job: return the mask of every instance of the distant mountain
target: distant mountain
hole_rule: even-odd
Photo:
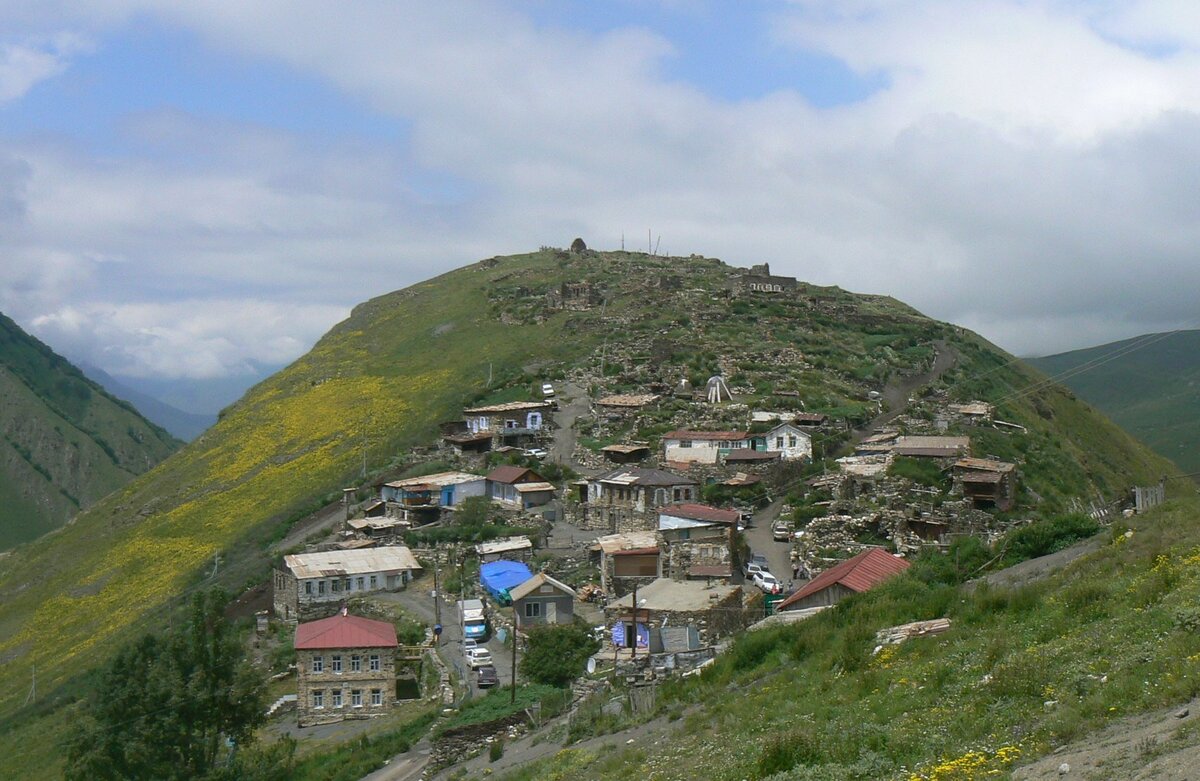
[[[1188,472],[1200,472],[1200,331],[1191,330],[1147,335],[1095,347],[1027,360],[1034,366],[1052,376],[1061,376],[1061,382],[1135,436]]]
[[[0,529],[0,551],[29,540],[61,526],[75,514],[161,462],[181,444],[164,430],[144,418],[129,404],[114,398],[67,361],[0,313]]]
[[[188,413],[215,417],[219,412],[242,398],[250,388],[279,371],[284,366],[253,364],[241,373],[228,376],[201,379],[191,378],[138,377],[114,373],[115,380],[135,392],[152,397],[164,403]]]
[[[85,363],[80,363],[79,367],[87,376],[99,384],[112,395],[129,402],[144,416],[165,429],[177,438],[189,443],[217,421],[217,414],[201,414],[184,411],[151,395],[132,388],[101,369]]]

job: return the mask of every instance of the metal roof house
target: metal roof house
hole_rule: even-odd
[[[867,591],[887,579],[904,571],[910,566],[908,562],[894,556],[879,548],[871,548],[826,570],[779,604],[777,610],[799,610],[832,605],[851,594]]]
[[[345,599],[364,593],[396,590],[405,586],[422,567],[406,546],[386,546],[353,550],[336,550],[283,556],[282,566],[273,572],[273,601],[276,614],[286,620],[295,620],[301,616],[334,608]]]

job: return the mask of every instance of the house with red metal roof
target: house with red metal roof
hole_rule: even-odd
[[[776,611],[799,610],[811,608],[832,606],[848,595],[867,591],[890,577],[900,574],[910,566],[908,562],[878,548],[871,548],[826,570],[779,604]]]
[[[392,711],[397,699],[395,662],[398,643],[395,627],[392,623],[343,614],[297,625],[294,643],[296,652],[298,725],[302,727],[384,715]]]
[[[535,471],[525,467],[510,465],[502,465],[493,470],[485,477],[488,497],[495,501],[522,509],[539,506],[545,504],[554,498],[555,488]]]

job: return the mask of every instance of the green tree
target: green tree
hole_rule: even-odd
[[[570,624],[537,626],[529,630],[527,648],[520,660],[521,673],[530,681],[559,687],[566,686],[584,672],[587,659],[599,649],[599,644],[591,635],[589,628],[583,622],[577,621]]]
[[[193,779],[225,777],[236,762],[236,748],[253,741],[253,730],[264,720],[264,680],[243,660],[241,648],[222,612],[226,599],[220,591],[195,595],[186,627],[165,636],[147,635],[120,649],[105,669],[86,704],[86,712],[77,732],[67,739],[67,778],[72,779]]]

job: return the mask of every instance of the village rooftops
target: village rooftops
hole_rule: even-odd
[[[740,514],[736,511],[723,509],[697,503],[679,503],[664,506],[658,509],[660,517],[666,516],[710,523],[735,524],[740,518]]]
[[[551,402],[523,401],[514,401],[500,404],[464,409],[464,414],[498,414],[508,412],[529,411],[549,408],[553,406]]]
[[[608,396],[598,399],[595,403],[600,406],[623,408],[638,408],[652,403],[656,401],[661,397],[657,394],[618,394]]]
[[[657,550],[658,543],[656,533],[652,531],[636,531],[602,536],[597,539],[596,544],[605,554],[612,555],[623,551],[652,549]]]
[[[678,581],[667,578],[660,578],[637,589],[638,609],[645,611],[678,612],[698,612],[707,610],[718,602],[741,590],[741,586],[731,585],[710,585],[697,581]],[[609,603],[608,607],[632,609],[633,604],[633,594],[631,593]]]
[[[793,421],[798,424],[817,425],[824,423],[828,419],[826,415],[819,413],[800,412],[793,415]]]
[[[537,482],[542,482],[544,479],[530,468],[512,465],[504,465],[496,468],[486,476],[487,480],[495,483],[508,484],[513,484],[527,477],[532,477]]]
[[[532,542],[527,536],[517,536],[479,543],[475,547],[475,552],[480,556],[496,555],[515,552],[532,550]]]
[[[319,578],[374,573],[400,572],[406,570],[418,570],[422,568],[406,546],[385,546],[351,551],[329,551],[288,555],[284,556],[284,564],[294,577],[301,579]]]
[[[649,445],[617,444],[613,444],[601,448],[601,452],[621,454],[624,455],[631,455],[643,451],[650,451]]]
[[[838,584],[850,590],[861,593],[870,589],[887,579],[904,571],[910,566],[908,562],[894,556],[879,548],[871,548],[823,572],[777,606],[777,611],[833,585]]]
[[[697,485],[697,481],[667,471],[633,467],[625,467],[609,472],[592,479],[599,482],[620,485],[658,486]]]
[[[428,490],[486,479],[480,475],[461,472],[443,472],[384,483],[388,487],[413,491]]]
[[[539,573],[522,583],[509,589],[509,595],[514,601],[521,599],[534,592],[543,585],[551,585],[575,598],[576,592],[568,586],[544,573]]]
[[[294,646],[297,650],[310,650],[352,648],[393,648],[398,646],[396,630],[393,623],[340,614],[332,617],[297,625]]]
[[[676,430],[666,433],[661,437],[665,440],[669,439],[711,441],[739,441],[747,439],[751,436],[747,432],[724,431],[710,431]]]

